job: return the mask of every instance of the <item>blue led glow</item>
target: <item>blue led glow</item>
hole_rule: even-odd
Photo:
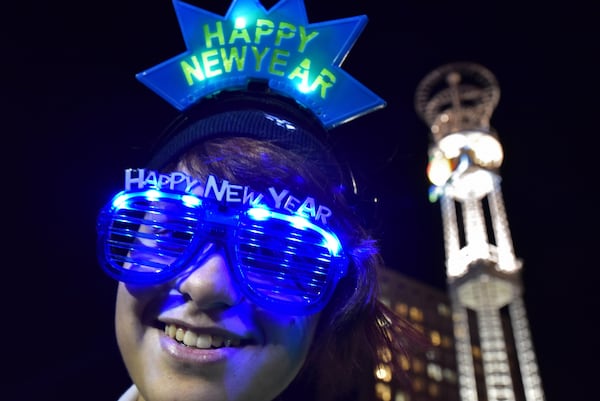
[[[311,226],[311,223],[307,221],[307,219],[301,216],[295,215],[297,216],[290,216],[286,218],[291,224],[294,227],[300,229],[305,229]]]
[[[201,204],[201,200],[197,197],[192,195],[183,195],[182,194],[181,199],[184,204],[189,207],[196,207],[200,205]]]
[[[220,207],[224,204],[188,193],[151,188],[146,190],[121,192],[103,208],[98,219],[98,256],[105,271],[112,277],[122,282],[144,285],[163,283],[182,273],[198,260],[198,252],[204,250],[207,243],[218,243],[223,246],[234,278],[250,300],[261,306],[279,312],[297,314],[314,313],[324,307],[335,289],[337,282],[346,272],[348,261],[335,234],[327,228],[312,223],[309,216],[275,211],[264,205],[248,209]]]
[[[131,196],[127,194],[122,194],[117,196],[116,196],[112,202],[112,206],[115,208],[121,208],[129,198]]]
[[[247,211],[248,216],[257,221],[264,221],[273,218],[284,221],[289,222],[292,227],[303,230],[306,229],[314,230],[323,236],[324,241],[321,245],[327,248],[333,255],[338,256],[340,255],[342,248],[340,241],[335,235],[313,223],[303,216],[297,215],[289,215],[276,212],[261,208],[252,208]]]
[[[309,24],[303,0],[282,0],[267,11],[258,0],[234,0],[224,17],[180,1],[173,1],[187,51],[136,75],[139,80],[179,110],[185,110],[202,98],[230,89],[244,89],[252,79],[266,82],[273,91],[296,100],[305,107],[312,110],[326,128],[333,127],[385,106],[382,99],[340,68],[342,63],[367,23],[365,15]]]
[[[159,191],[155,189],[151,189],[146,191],[145,195],[148,200],[155,201],[160,197],[161,197],[162,193]]]
[[[253,219],[257,221],[263,221],[267,219],[270,216],[271,212],[267,209],[260,207],[256,207],[254,208],[250,208],[247,212],[249,216]]]

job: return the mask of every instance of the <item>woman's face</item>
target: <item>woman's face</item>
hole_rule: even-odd
[[[269,401],[285,389],[297,374],[305,359],[313,338],[318,315],[290,316],[267,311],[245,299],[232,279],[225,255],[218,248],[208,246],[199,262],[170,283],[153,286],[135,286],[119,283],[116,305],[116,335],[125,364],[133,381],[146,401],[176,400],[215,401]]]
[[[144,401],[204,401],[270,401],[285,389],[295,377],[303,364],[312,342],[319,314],[296,316],[272,312],[262,308],[246,299],[233,278],[227,258],[221,247],[208,243],[193,264],[177,277],[165,284],[141,286],[119,283],[116,304],[116,332],[118,344],[127,369]]]

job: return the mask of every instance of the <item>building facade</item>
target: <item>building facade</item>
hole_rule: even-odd
[[[376,391],[378,398],[384,401],[432,401],[436,400],[459,401],[458,380],[450,298],[446,292],[412,279],[392,269],[384,269],[379,272],[380,278],[380,300],[391,309],[406,319],[424,335],[430,346],[426,349],[414,351],[410,349],[408,355],[388,355],[383,352],[380,364],[375,373],[376,381]],[[390,358],[399,358],[405,377],[393,377],[386,363]]]

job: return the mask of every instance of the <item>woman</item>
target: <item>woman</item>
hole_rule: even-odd
[[[405,353],[416,338],[412,329],[377,300],[377,269],[384,266],[375,242],[363,228],[345,189],[344,172],[323,140],[327,133],[310,113],[288,99],[268,93],[230,92],[202,102],[159,145],[147,167],[134,177],[128,171],[127,207],[112,201],[102,213],[99,225],[101,262],[109,274],[120,281],[116,304],[116,334],[121,354],[134,385],[122,396],[121,401],[204,400],[208,401],[335,400],[374,400],[374,370],[381,352]],[[176,180],[202,206],[190,212],[183,206],[182,192],[173,189]],[[269,220],[249,220],[250,210],[265,209],[271,213]],[[313,252],[326,238],[339,246]],[[119,240],[124,220],[137,226],[126,230],[125,240]],[[305,230],[298,230],[292,219],[300,216]],[[127,217],[132,208],[143,215],[143,219]],[[145,191],[149,186],[161,194],[153,199]],[[110,248],[117,237],[120,253]],[[194,223],[187,227],[191,215]]]

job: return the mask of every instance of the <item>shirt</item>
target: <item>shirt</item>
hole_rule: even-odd
[[[136,401],[139,395],[139,391],[135,385],[131,385],[120,397],[117,401]]]

